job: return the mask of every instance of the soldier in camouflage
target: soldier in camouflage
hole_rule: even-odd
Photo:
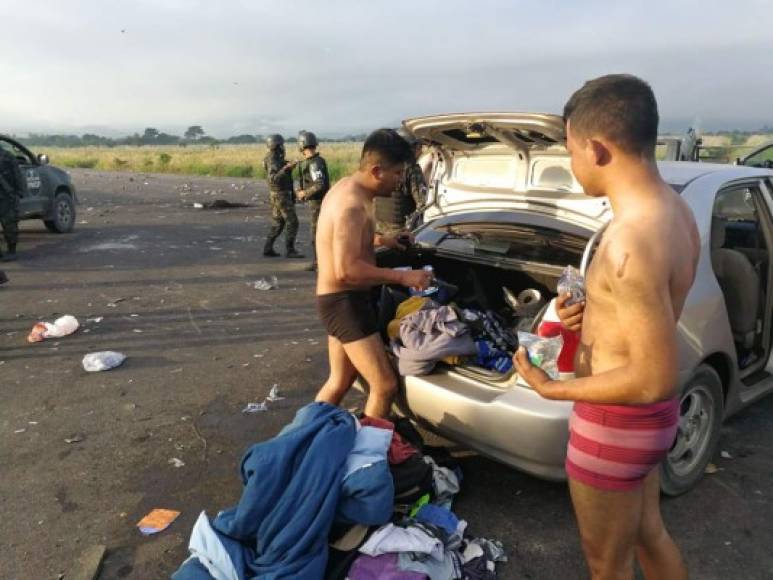
[[[407,164],[402,182],[390,197],[374,199],[374,209],[376,221],[376,232],[384,234],[393,234],[405,230],[407,218],[417,210],[425,205],[427,196],[427,187],[423,171],[415,160],[421,155],[422,144],[413,137],[414,136],[401,128],[398,133],[411,145],[414,153],[414,162]]]
[[[298,137],[299,148],[304,156],[300,169],[300,189],[297,194],[299,200],[308,202],[310,209],[310,228],[311,242],[314,249],[313,262],[305,269],[309,271],[316,271],[317,266],[316,247],[316,237],[317,223],[321,209],[322,202],[325,195],[330,188],[330,180],[326,162],[317,151],[318,141],[313,132],[301,131]]]
[[[23,184],[23,177],[17,161],[13,154],[0,147],[0,219],[7,248],[7,254],[3,255],[0,251],[1,261],[11,261],[16,260],[16,249],[18,238],[18,212],[19,198]],[[0,279],[4,278],[4,274],[0,273]]]
[[[276,257],[280,255],[272,248],[275,241],[285,228],[286,258],[303,258],[304,255],[295,250],[295,241],[298,230],[298,220],[295,208],[295,199],[293,193],[292,171],[297,162],[287,162],[285,157],[284,140],[278,133],[267,137],[268,152],[264,160],[264,168],[266,172],[272,216],[272,226],[265,243],[263,255],[267,257]]]

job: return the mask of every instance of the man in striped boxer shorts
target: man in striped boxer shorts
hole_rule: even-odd
[[[531,365],[526,352],[520,348],[514,360],[519,375],[545,398],[576,401],[571,418],[566,468],[584,553],[593,579],[634,578],[634,559],[638,561],[647,579],[685,579],[688,573],[678,548],[664,527],[659,506],[659,467],[673,443],[679,418],[677,342],[677,323],[696,272],[700,241],[692,213],[684,201],[661,178],[655,161],[658,115],[654,94],[647,83],[631,75],[609,75],[588,82],[569,99],[564,112],[572,170],[589,197],[608,196],[614,216],[603,237],[586,277],[586,302],[566,307],[567,295],[558,300],[559,319],[566,328],[581,333],[575,360],[576,379],[553,382],[542,370]]]

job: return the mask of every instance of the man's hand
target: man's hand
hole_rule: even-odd
[[[430,272],[420,269],[418,270],[407,270],[402,272],[400,283],[404,286],[410,288],[414,288],[420,290],[425,290],[431,284],[433,276]]]
[[[541,395],[547,398],[551,398],[548,395],[552,381],[549,376],[541,369],[533,365],[529,359],[526,347],[520,346],[513,358],[513,362],[516,370],[520,377],[530,386]]]
[[[286,169],[292,169],[296,166],[298,162],[296,161],[288,161],[284,166],[283,168]]]
[[[306,193],[304,190],[298,190],[296,194],[296,196],[299,201],[303,201],[305,199]]]
[[[569,330],[575,332],[580,332],[582,328],[583,317],[585,308],[585,301],[580,302],[567,307],[566,302],[572,297],[571,293],[565,293],[557,298],[556,303],[556,308],[559,319],[562,325]]]
[[[403,251],[407,249],[409,245],[412,245],[414,241],[413,235],[409,232],[401,232],[392,236],[381,235],[380,240],[380,245],[389,248]]]

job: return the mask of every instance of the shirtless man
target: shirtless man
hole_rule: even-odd
[[[373,201],[376,197],[389,196],[401,180],[407,162],[413,160],[409,144],[393,130],[381,129],[372,133],[364,142],[359,169],[354,174],[341,180],[327,193],[322,204],[316,235],[316,246],[318,258],[317,305],[320,318],[328,333],[330,375],[315,399],[337,405],[351,386],[358,372],[367,381],[370,391],[364,412],[367,417],[382,418],[387,417],[397,386],[397,380],[378,332],[376,315],[371,300],[371,287],[383,284],[394,284],[425,289],[431,281],[431,275],[423,270],[401,271],[375,266],[374,245],[403,249],[399,236],[382,236],[374,234]]]
[[[700,247],[699,235],[690,208],[661,178],[654,157],[659,116],[654,95],[647,83],[630,75],[609,75],[588,82],[571,97],[564,110],[572,170],[589,197],[608,196],[614,215],[593,260],[587,276],[587,303],[566,307],[567,295],[558,300],[559,315],[565,327],[582,333],[575,361],[576,379],[562,382],[550,380],[544,372],[532,366],[523,348],[513,357],[518,372],[539,394],[548,399],[575,401],[570,428],[566,467],[584,553],[593,579],[634,579],[634,557],[648,579],[666,580],[687,578],[687,571],[679,550],[663,525],[659,504],[659,466],[674,441],[679,415],[677,324],[695,275]]]

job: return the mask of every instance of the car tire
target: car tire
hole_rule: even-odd
[[[701,479],[718,443],[724,412],[724,397],[721,379],[715,370],[707,365],[700,365],[681,393],[679,425],[675,442],[661,468],[661,489],[664,494],[671,496],[678,496],[690,490]]]
[[[68,233],[72,231],[74,226],[76,213],[74,204],[71,194],[64,192],[60,192],[54,198],[51,213],[53,219],[49,220],[44,220],[44,224],[49,231],[56,233]]]

